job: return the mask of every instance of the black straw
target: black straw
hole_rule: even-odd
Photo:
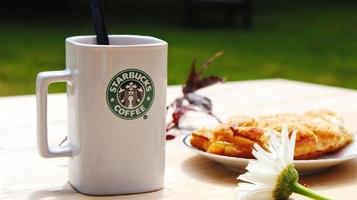
[[[95,28],[97,39],[97,44],[102,45],[109,45],[108,33],[107,33],[104,15],[103,5],[102,0],[90,0],[90,3],[92,15],[95,24]]]

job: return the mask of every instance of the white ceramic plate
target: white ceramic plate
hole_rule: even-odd
[[[354,141],[339,151],[338,152],[322,156],[317,159],[305,160],[298,160],[294,161],[295,166],[302,175],[318,173],[336,165],[346,162],[355,158],[357,158],[357,142]],[[245,168],[248,163],[249,159],[243,158],[231,157],[209,153],[200,150],[190,145],[190,141],[191,135],[186,135],[183,140],[184,145],[196,153],[207,158],[217,162],[230,169],[236,171],[243,172]]]

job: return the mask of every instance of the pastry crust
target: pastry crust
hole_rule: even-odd
[[[269,136],[269,131],[273,130],[275,134],[279,137],[282,126],[287,124],[290,135],[295,130],[297,131],[295,153],[294,159],[310,159],[315,158],[324,154],[336,151],[342,148],[353,140],[353,134],[344,126],[342,118],[332,111],[320,109],[306,112],[302,115],[291,113],[269,115],[265,115],[254,118],[246,115],[236,115],[232,117],[225,122],[212,129],[206,129],[204,128],[193,131],[191,139],[191,145],[201,150],[211,153],[235,157],[252,158],[252,149],[255,142],[264,148]]]

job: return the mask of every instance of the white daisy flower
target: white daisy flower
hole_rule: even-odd
[[[296,131],[293,131],[289,141],[289,132],[287,126],[284,126],[281,131],[280,142],[273,131],[269,132],[269,140],[266,147],[268,151],[265,150],[257,144],[255,144],[252,153],[257,160],[250,160],[246,168],[247,172],[237,177],[237,179],[245,182],[238,183],[237,192],[237,199],[242,200],[265,200],[269,199],[278,200],[288,199],[293,192],[298,193],[316,200],[327,200],[328,198],[319,195],[303,186],[298,183],[299,175],[293,164],[294,152],[295,147]]]

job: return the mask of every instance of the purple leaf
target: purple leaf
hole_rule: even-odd
[[[201,77],[205,69],[217,58],[223,54],[223,51],[222,51],[215,54],[204,63],[201,68],[199,72],[197,72],[196,67],[196,60],[194,59],[192,63],[190,72],[186,81],[186,83],[183,88],[183,93],[185,94],[193,92],[200,89],[219,82],[223,82],[223,78],[216,76],[205,77]]]
[[[223,51],[222,51],[215,54],[204,63],[201,68],[199,72],[197,72],[196,67],[196,60],[194,59],[191,66],[191,69],[185,84],[182,90],[183,96],[176,99],[167,107],[175,109],[172,114],[172,121],[168,124],[166,128],[166,132],[169,132],[170,130],[175,128],[180,129],[179,122],[183,115],[190,111],[194,111],[204,112],[213,117],[219,122],[221,122],[219,118],[212,113],[212,102],[209,98],[199,95],[194,92],[200,89],[211,85],[217,83],[225,81],[223,78],[216,76],[201,77],[205,69],[217,58],[223,54]],[[174,139],[175,135],[167,134],[167,140]]]

